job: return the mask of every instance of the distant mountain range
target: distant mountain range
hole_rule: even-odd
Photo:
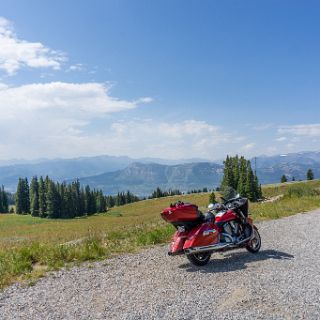
[[[204,161],[200,159],[191,159],[171,160],[155,158],[147,158],[135,159],[124,156],[116,156],[100,155],[102,156],[88,157],[83,157],[68,159],[56,159],[50,160],[46,159],[30,160],[17,159],[11,160],[0,161],[0,184],[4,185],[8,191],[15,192],[19,177],[26,177],[30,180],[34,176],[45,176],[47,175],[54,180],[59,181],[71,180],[73,179],[98,175],[123,169],[133,163],[137,162],[145,164],[150,163],[156,163],[170,165],[181,163]]]
[[[206,187],[218,186],[223,174],[223,166],[218,164],[206,162],[199,162],[197,163],[191,163],[175,165],[164,165],[153,163],[133,163],[124,169],[95,176],[80,179],[81,184],[89,185],[103,190],[104,192],[113,194],[119,191],[129,190],[138,195],[143,196],[151,194],[154,189],[159,186],[162,190],[177,189],[184,191]]]
[[[265,184],[279,182],[281,177],[284,173],[290,180],[294,177],[297,180],[306,180],[306,173],[309,168],[312,169],[316,178],[320,178],[320,152],[301,152],[299,153],[294,153],[272,156],[265,156],[256,158],[257,168],[257,174],[261,182],[261,183]],[[254,159],[253,162],[254,165]]]
[[[23,160],[16,160],[12,163],[8,162],[0,163],[0,184],[4,184],[8,191],[15,191],[17,182],[19,177],[28,177],[30,180],[32,176],[48,175],[56,181],[68,181],[78,178],[82,184],[88,184],[92,187],[101,189],[107,194],[114,194],[120,191],[129,190],[140,196],[148,195],[158,186],[164,189],[177,189],[184,191],[206,187],[211,188],[219,186],[223,173],[223,165],[219,163],[214,163],[199,159],[190,159],[172,160],[148,158],[136,159],[103,155],[104,156],[73,158],[75,159],[36,160],[23,163]],[[320,152],[303,152],[272,156],[262,156],[252,159],[252,165],[257,167],[257,174],[262,184],[279,182],[281,176],[285,174],[291,179],[301,180],[305,179],[307,170],[311,168],[314,172],[316,178],[320,176]]]

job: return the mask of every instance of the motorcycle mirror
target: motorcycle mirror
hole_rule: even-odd
[[[236,198],[240,198],[240,194],[238,193],[236,196]]]
[[[210,210],[213,210],[214,206],[213,202],[212,204],[211,202],[208,206],[209,211]]]

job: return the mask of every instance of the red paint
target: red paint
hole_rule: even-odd
[[[204,223],[199,225],[190,231],[186,240],[183,247],[184,250],[191,247],[198,247],[212,245],[218,243],[219,239],[219,233],[216,227],[213,223],[209,222],[210,223]]]
[[[170,252],[173,254],[179,253],[183,251],[183,247],[189,233],[185,232],[176,231],[174,235],[171,243],[169,248],[169,252]]]
[[[169,207],[163,210],[161,214],[162,218],[166,221],[170,223],[182,221],[189,222],[199,219],[200,215],[197,206],[192,204],[185,204],[181,204],[176,206]]]
[[[234,211],[230,210],[227,210],[223,215],[218,213],[217,217],[216,215],[215,223],[224,223],[233,220],[238,220],[238,218]]]

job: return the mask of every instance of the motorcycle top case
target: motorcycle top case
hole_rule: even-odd
[[[178,203],[180,204],[173,205],[163,210],[161,214],[162,218],[166,221],[170,223],[182,222],[192,222],[197,220],[200,218],[201,214],[199,211],[197,206],[192,204],[186,203]]]

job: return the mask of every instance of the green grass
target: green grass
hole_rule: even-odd
[[[63,266],[81,262],[107,258],[122,253],[135,252],[142,247],[167,242],[174,232],[174,228],[161,219],[160,212],[172,202],[180,200],[197,204],[204,212],[208,203],[209,193],[187,195],[148,200],[114,208],[107,213],[103,214],[69,220],[53,220],[37,218],[26,215],[0,214],[0,288],[18,280],[27,280],[31,286],[37,277],[43,276],[48,270],[54,270]],[[250,210],[255,221],[278,218],[314,209],[320,207],[320,180],[308,182],[299,182],[264,186],[263,191],[267,197],[283,194],[283,198],[279,201],[267,203],[254,203],[250,204]]]

